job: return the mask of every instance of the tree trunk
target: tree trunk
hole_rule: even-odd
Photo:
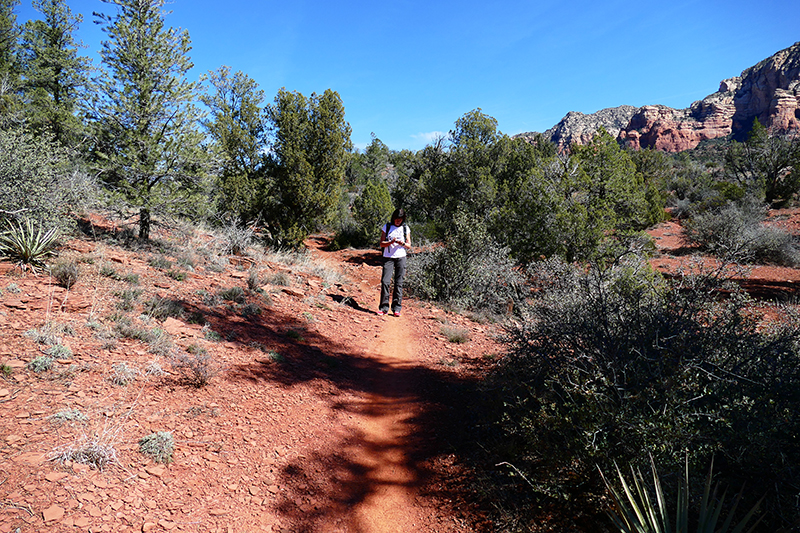
[[[149,209],[144,207],[140,209],[139,232],[139,240],[149,240],[150,228],[151,221],[150,217],[150,213]]]

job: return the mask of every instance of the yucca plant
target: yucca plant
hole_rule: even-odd
[[[713,460],[707,477],[697,516],[696,528],[690,529],[690,502],[688,457],[683,482],[678,482],[676,503],[674,529],[670,522],[666,499],[656,467],[651,456],[651,469],[653,478],[652,497],[640,470],[631,468],[634,483],[627,482],[618,466],[616,468],[618,477],[622,487],[622,493],[616,489],[601,471],[602,476],[616,507],[609,515],[615,527],[622,533],[688,533],[692,531],[699,533],[752,533],[763,518],[759,517],[749,529],[744,530],[760,506],[761,500],[755,504],[741,520],[733,526],[734,516],[744,492],[744,488],[736,497],[724,520],[722,515],[727,490],[719,496],[720,485],[712,484]]]
[[[25,219],[24,223],[8,221],[8,229],[0,234],[0,252],[15,260],[24,268],[30,267],[34,271],[44,266],[44,257],[52,255],[58,236],[57,227],[45,231],[40,227],[36,227],[31,219]]]

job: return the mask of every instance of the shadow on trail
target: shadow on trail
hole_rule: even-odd
[[[281,485],[288,489],[280,495],[276,508],[284,519],[292,523],[292,532],[313,533],[330,529],[359,533],[367,533],[362,524],[352,522],[351,510],[385,491],[409,489],[425,495],[436,506],[429,514],[432,518],[438,510],[450,508],[450,514],[466,519],[476,507],[476,497],[469,492],[469,487],[451,480],[442,485],[443,473],[436,466],[444,456],[452,457],[475,440],[469,435],[475,419],[471,406],[479,390],[479,381],[460,377],[451,372],[414,364],[390,364],[356,353],[348,346],[312,331],[304,331],[300,342],[289,338],[283,333],[293,318],[268,311],[253,325],[261,329],[262,338],[269,337],[269,345],[281,344],[282,363],[263,358],[232,367],[227,374],[230,380],[277,383],[286,387],[317,380],[334,386],[341,398],[332,402],[333,409],[345,418],[349,415],[375,420],[394,416],[391,434],[376,434],[359,427],[348,427],[346,434],[335,436],[334,446],[327,446],[332,452],[307,452],[306,456],[291,460],[280,468]],[[331,397],[327,386],[324,398],[330,403]],[[386,476],[387,471],[399,472],[398,476]],[[469,530],[482,531],[473,524]],[[242,342],[253,336],[251,330]]]

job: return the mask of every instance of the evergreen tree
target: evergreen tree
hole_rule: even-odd
[[[205,77],[210,84],[209,91],[199,98],[211,111],[211,120],[206,120],[204,124],[215,145],[218,167],[217,171],[219,187],[218,208],[221,212],[231,214],[244,223],[250,222],[256,214],[258,196],[261,194],[259,182],[264,161],[266,126],[262,104],[265,97],[255,81],[240,71],[232,75],[229,67],[224,66]]]
[[[5,129],[19,121],[18,113],[20,106],[18,94],[19,88],[19,74],[18,53],[19,29],[16,23],[16,15],[13,9],[19,4],[19,0],[0,0],[0,128]]]
[[[726,154],[725,170],[727,175],[756,194],[768,204],[781,205],[790,201],[800,188],[800,139],[775,135],[771,135],[767,129],[756,120],[746,142],[742,144],[735,141]]]
[[[165,27],[164,0],[102,0],[118,9],[115,15],[98,14],[108,39],[102,43],[101,57],[105,67],[99,83],[99,93],[94,105],[97,131],[96,159],[104,180],[116,193],[139,210],[139,238],[149,239],[153,210],[163,210],[186,214],[196,213],[197,204],[192,195],[201,183],[203,157],[200,150],[201,135],[197,128],[199,113],[192,103],[196,96],[197,84],[187,81],[187,73],[193,65],[189,57],[190,41],[188,32]]]
[[[352,148],[350,138],[351,128],[345,120],[344,106],[337,92],[328,89],[321,95],[312,94],[309,99],[298,92],[291,92],[281,89],[272,104],[267,107],[267,116],[271,124],[274,140],[271,152],[269,194],[263,205],[264,218],[269,223],[274,239],[283,244],[297,246],[319,225],[329,222],[339,204],[349,153]]]
[[[63,146],[73,146],[82,136],[83,126],[77,114],[82,96],[86,93],[90,63],[89,59],[78,55],[78,50],[82,45],[76,41],[73,35],[82,21],[82,15],[74,15],[64,0],[33,0],[33,7],[42,14],[43,19],[29,21],[24,25],[22,59],[24,80],[23,91],[25,97],[27,126],[35,133],[48,132]]]

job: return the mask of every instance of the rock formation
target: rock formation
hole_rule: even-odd
[[[800,131],[800,41],[792,46],[747,69],[739,76],[722,81],[718,91],[693,104],[687,109],[675,109],[660,105],[648,105],[637,109],[631,106],[605,109],[589,115],[571,112],[556,126],[544,133],[563,150],[573,143],[585,144],[602,126],[627,146],[634,148],[651,148],[671,152],[676,152],[694,148],[703,140],[732,136],[740,140],[745,138],[755,119],[774,132],[783,134]],[[519,134],[527,138],[531,134]]]

